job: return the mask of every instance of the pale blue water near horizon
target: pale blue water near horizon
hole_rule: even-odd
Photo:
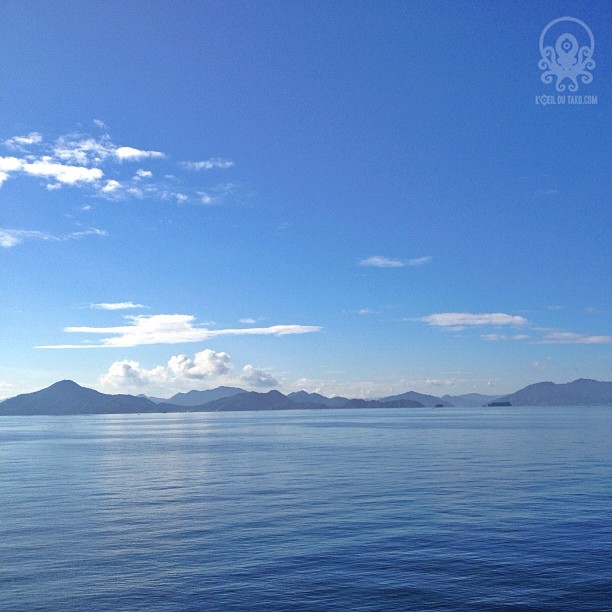
[[[490,610],[612,610],[612,408],[561,408],[387,409],[50,417],[3,417],[0,421],[0,610]]]

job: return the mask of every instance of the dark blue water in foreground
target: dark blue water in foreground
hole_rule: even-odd
[[[491,408],[487,409],[430,409],[51,417],[3,417],[0,421],[0,610],[54,609],[351,610],[505,609],[612,610],[612,408]]]

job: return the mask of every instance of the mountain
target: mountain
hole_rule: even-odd
[[[168,400],[164,398],[160,398],[152,396],[148,396],[144,394],[140,394],[135,397],[145,398],[157,404],[167,402]]]
[[[56,383],[42,390],[17,396],[3,401],[0,407],[0,416],[33,415],[117,414],[173,412],[181,409],[185,411],[224,411],[323,408],[320,404],[292,402],[284,395],[277,391],[261,393],[243,391],[230,396],[223,397],[195,406],[182,406],[166,403],[156,403],[144,397],[129,395],[109,395],[81,386],[71,380],[64,380]],[[229,393],[231,388],[226,388],[218,393]]]
[[[309,403],[320,404],[329,407],[345,407],[347,402],[352,401],[348,398],[339,396],[336,396],[329,398],[317,393],[311,393],[301,390],[301,391],[290,393],[286,396],[294,402],[303,403]]]
[[[579,379],[569,383],[559,384],[548,382],[541,382],[530,385],[512,394],[498,398],[498,401],[509,401],[513,406],[520,405],[547,406],[580,405],[612,405],[612,382],[603,382],[587,379]]]
[[[441,405],[452,408],[451,400],[465,402],[460,405],[480,406],[491,401],[508,402],[512,405],[557,406],[570,405],[612,405],[612,383],[585,379],[580,379],[566,384],[543,382],[530,385],[512,394],[502,397],[469,394],[462,396],[440,398],[411,391],[403,394],[375,400],[351,399],[340,397],[328,398],[316,393],[310,394],[302,391],[286,396],[275,390],[265,393],[247,392],[238,388],[221,387],[207,391],[194,391],[174,396],[163,403],[157,403],[145,397],[128,395],[109,395],[81,386],[70,380],[60,381],[42,390],[6,399],[0,403],[0,415],[55,415],[145,413],[184,411],[236,411],[337,408],[351,408],[420,407]],[[197,399],[215,397],[217,398],[194,405],[168,403],[178,397],[178,401],[193,401]]]
[[[303,390],[299,391],[290,393],[287,396],[291,401],[299,403],[311,403],[324,405],[329,406],[330,399],[320,394],[316,393],[309,393]]]
[[[311,409],[320,409],[325,407],[321,404],[302,402],[295,402],[276,390],[272,390],[266,393],[252,392],[245,392],[222,398],[209,402],[199,407],[203,411],[247,411],[270,410]]]
[[[239,394],[246,393],[246,390],[234,387],[221,386],[213,389],[200,391],[194,390],[184,393],[178,393],[168,399],[163,401],[170,404],[186,407],[197,406],[227,397]]]
[[[398,395],[381,398],[378,401],[382,403],[392,402],[396,402],[400,400],[405,400],[417,402],[426,407],[432,407],[440,405],[444,407],[453,407],[452,403],[439,397],[419,393],[412,391],[410,391],[405,393]]]
[[[497,395],[485,395],[477,393],[470,393],[462,395],[457,396],[445,395],[440,399],[451,403],[454,407],[477,407],[484,406],[493,401],[497,400],[501,396]]]
[[[147,399],[128,395],[112,395],[104,394],[88,388],[82,387],[69,379],[55,383],[49,387],[36,392],[24,394],[5,400],[0,407],[0,415],[58,415],[81,414],[104,414],[154,412],[159,412],[172,406],[159,405]]]
[[[397,400],[393,401],[375,400],[351,399],[339,396],[328,398],[317,393],[310,393],[303,391],[290,393],[286,396],[293,401],[299,403],[313,403],[328,407],[341,408],[360,408],[371,407],[375,408],[392,407],[424,407],[424,404],[411,400]]]

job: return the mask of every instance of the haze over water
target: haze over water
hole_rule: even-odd
[[[609,504],[612,481],[612,411],[608,408],[431,409],[89,416],[69,417],[3,417],[0,430],[0,603],[1,609],[334,609],[612,609],[612,511]]]

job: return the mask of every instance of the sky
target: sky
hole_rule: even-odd
[[[65,378],[108,393],[139,393],[166,398],[179,391],[232,385],[251,390],[305,391],[353,397],[380,397],[414,390],[439,396],[476,392],[501,395],[542,380],[567,382],[581,377],[612,381],[611,196],[612,6],[607,2],[458,1],[266,2],[42,2],[5,0],[0,9],[0,397],[37,390]],[[552,51],[567,31],[582,49],[559,51],[546,83],[539,40]]]

